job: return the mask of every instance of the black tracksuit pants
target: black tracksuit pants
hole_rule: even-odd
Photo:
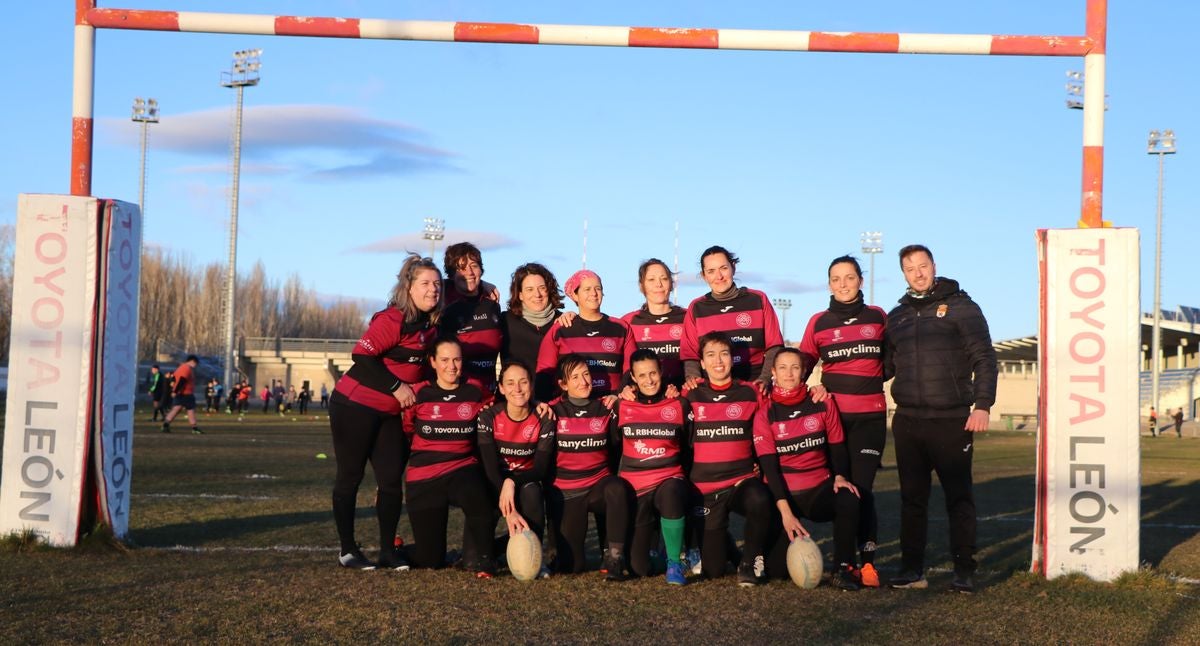
[[[334,454],[337,469],[332,495],[333,514],[343,554],[356,549],[354,526],[358,489],[364,476],[366,463],[370,460],[378,487],[376,502],[381,551],[392,549],[401,512],[403,477],[408,447],[407,437],[403,431],[400,416],[388,414],[335,398],[331,403],[329,414]]]

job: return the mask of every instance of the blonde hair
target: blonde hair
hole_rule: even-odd
[[[396,277],[397,281],[390,294],[388,302],[388,307],[395,307],[403,312],[405,322],[415,320],[421,313],[411,301],[409,294],[410,289],[418,272],[426,269],[434,271],[437,275],[440,283],[442,279],[442,274],[432,258],[421,256],[415,253],[410,253],[405,259]],[[439,290],[439,299],[437,305],[429,314],[431,323],[436,325],[443,309],[443,292]]]

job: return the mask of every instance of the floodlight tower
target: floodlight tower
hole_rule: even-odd
[[[875,256],[883,252],[882,232],[878,231],[867,231],[862,233],[860,239],[862,252],[869,255],[870,259],[869,278],[868,304],[875,305],[874,294]]]
[[[144,202],[147,152],[148,124],[159,122],[158,111],[158,102],[153,98],[144,100],[140,97],[136,97],[133,103],[131,121],[141,124],[140,152],[139,209],[142,215],[144,227]]]
[[[1164,155],[1177,153],[1174,131],[1169,129],[1164,131],[1153,130],[1149,134],[1147,154],[1158,155],[1158,171],[1156,225],[1155,269],[1154,288],[1154,301],[1151,360],[1152,384],[1152,407],[1159,412],[1161,335],[1161,268],[1164,168]]]
[[[226,312],[223,384],[227,393],[231,383],[235,359],[234,340],[235,318],[235,302],[240,164],[243,111],[243,95],[245,87],[257,85],[260,79],[260,58],[262,49],[236,50],[231,70],[221,73],[221,86],[237,89],[236,102],[231,195],[229,249],[225,308]]]
[[[436,243],[444,239],[445,225],[444,219],[438,218],[426,217],[424,219],[423,238],[430,242],[430,258],[432,259],[436,253]]]
[[[787,342],[786,326],[787,322],[787,313],[792,305],[791,299],[780,298],[772,299],[772,303],[776,309],[782,312],[781,318],[782,328],[781,332],[785,343]]]

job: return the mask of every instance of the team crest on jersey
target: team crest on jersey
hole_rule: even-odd
[[[863,326],[861,329],[861,334],[863,338],[875,338],[876,332],[874,328],[870,326]]]
[[[781,422],[778,425],[777,438],[786,438],[788,435],[786,424],[787,423]]]
[[[472,416],[473,408],[470,404],[464,403],[457,406],[456,413],[459,419],[468,419]]]
[[[743,412],[742,405],[735,403],[727,405],[725,413],[728,419],[739,419]]]
[[[937,318],[943,318],[948,312],[948,305],[944,303],[938,306],[936,313]]]
[[[819,430],[820,426],[820,421],[815,417],[811,416],[804,419],[803,423],[806,430],[811,431],[815,431]]]
[[[441,406],[436,404],[432,406],[432,411],[429,417],[433,419],[438,419],[442,417],[441,410]]]
[[[531,440],[536,433],[537,430],[534,424],[530,424],[525,426],[522,430],[522,434],[525,440]]]
[[[617,347],[616,341],[610,338],[606,338],[602,340],[601,345],[604,351],[608,352],[612,352],[616,351]]]
[[[737,327],[745,328],[749,327],[752,323],[752,317],[747,313],[744,312],[737,315],[735,319],[735,323],[739,326]]]
[[[569,432],[569,427],[567,421],[564,419],[560,419],[558,427],[560,432]]]
[[[840,329],[834,329],[833,334],[833,341],[838,342],[842,340],[841,331]]]
[[[650,340],[651,338],[651,329],[648,327],[643,327],[643,340]]]
[[[592,419],[589,424],[590,431],[597,432],[604,430],[605,423],[604,419],[598,417]]]
[[[683,334],[683,325],[673,325],[669,331],[670,336],[674,339],[680,339]]]
[[[678,413],[674,407],[667,407],[662,409],[660,415],[663,420],[668,421],[673,421],[678,417]]]
[[[695,407],[695,419],[700,421],[706,420],[705,406],[700,405]]]

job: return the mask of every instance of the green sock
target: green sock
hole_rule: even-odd
[[[682,550],[685,521],[683,517],[675,519],[661,518],[660,522],[666,550],[667,554],[667,561],[672,563],[679,562],[680,556]]]

